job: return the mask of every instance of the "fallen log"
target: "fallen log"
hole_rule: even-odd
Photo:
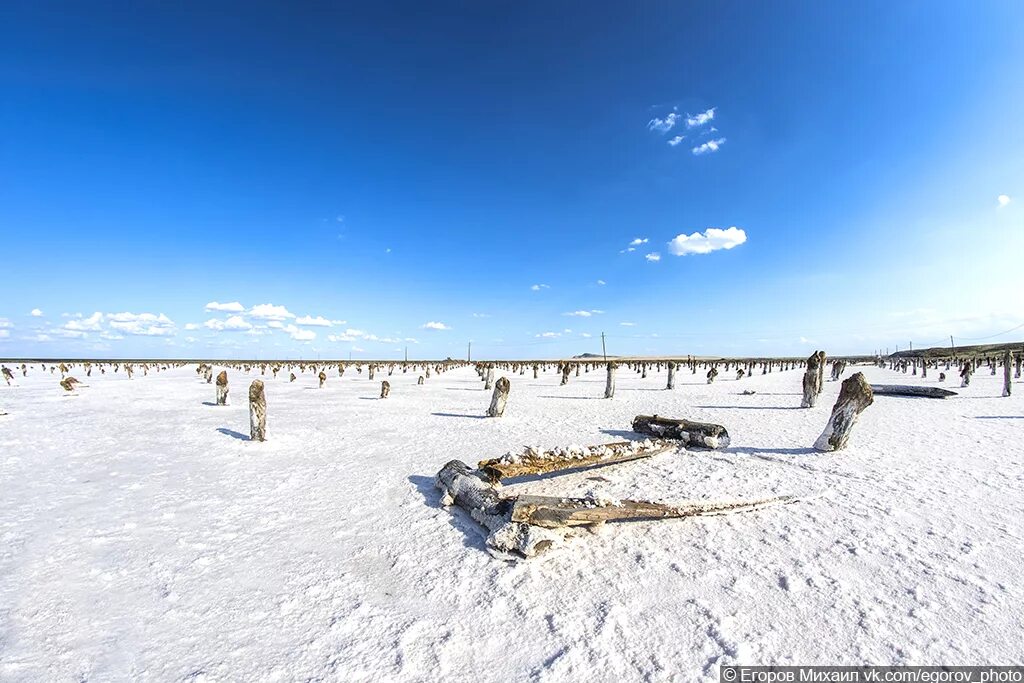
[[[683,419],[664,418],[656,415],[651,416],[639,415],[634,418],[632,425],[633,431],[665,439],[682,440],[685,446],[702,448],[719,449],[728,447],[730,440],[729,434],[724,426],[708,423],[695,422]]]
[[[878,385],[872,384],[870,387],[874,395],[885,395],[915,397],[937,398],[939,399],[957,395],[957,392],[936,387],[917,386],[909,385]]]
[[[569,498],[545,496],[521,495],[516,497],[512,506],[511,520],[544,528],[556,528],[593,525],[613,521],[636,521],[713,515],[752,510],[774,504],[783,504],[797,500],[796,496],[782,496],[744,501],[687,501],[673,504],[628,500],[613,500],[594,498]]]
[[[492,482],[519,476],[605,466],[650,457],[677,448],[674,442],[645,440],[643,441],[621,442],[585,447],[573,446],[545,451],[535,447],[525,447],[521,453],[508,453],[498,458],[480,461],[478,465],[479,470]]]

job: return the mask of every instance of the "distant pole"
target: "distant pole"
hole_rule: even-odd
[[[352,359],[352,352],[350,349],[349,356],[349,361],[353,360]]]
[[[407,364],[408,361],[408,348],[409,347],[405,346],[405,352],[404,359]]]
[[[605,334],[603,331],[601,334],[602,346],[602,350],[603,356],[605,361],[607,361],[606,347],[605,342]]]
[[[467,353],[467,362],[471,362],[471,342],[472,341],[468,342]]]
[[[909,349],[912,353],[913,349],[913,344],[912,342],[913,341],[909,342]]]
[[[951,351],[955,354],[955,347],[952,334],[951,336],[950,334],[951,347]]]

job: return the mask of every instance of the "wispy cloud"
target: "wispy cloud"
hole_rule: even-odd
[[[634,322],[625,321],[620,323],[621,326],[631,327],[636,326]]]
[[[175,334],[176,330],[174,322],[162,313],[158,314],[144,313],[138,314],[125,312],[106,315],[110,327],[126,334],[137,336],[167,336]]]
[[[302,326],[308,326],[329,327],[333,325],[332,321],[320,316],[312,317],[307,315],[305,316],[299,317],[295,320],[295,324]]]
[[[668,243],[668,250],[673,254],[679,256],[693,254],[705,254],[722,249],[730,249],[746,242],[747,238],[745,231],[734,226],[727,229],[709,228],[703,233],[696,232],[689,235],[683,234],[678,235]]]
[[[475,318],[490,318],[491,316],[490,314],[486,313],[479,313],[475,312],[470,315]]]
[[[533,284],[530,289],[533,291],[540,291],[543,289],[550,289],[550,286],[546,284]]]
[[[210,311],[214,311],[240,313],[245,310],[243,305],[238,302],[221,303],[216,301],[211,301],[205,305],[205,310]]]
[[[594,315],[598,315],[603,313],[603,311],[598,309],[593,309],[589,310],[578,310],[576,311],[563,313],[564,316],[579,317],[590,317]]]
[[[648,243],[649,238],[638,238],[640,237],[634,239],[629,243],[631,247],[632,246],[637,246],[643,244]]]
[[[674,147],[678,145],[685,139],[685,135],[678,135],[668,140],[668,144]]]
[[[1000,208],[1007,206],[1012,201],[1010,196],[1005,194],[1001,194],[997,196],[997,201]]]
[[[692,148],[692,153],[695,155],[701,155],[718,151],[722,145],[726,142],[726,138],[722,137],[714,140],[710,140],[698,146]]]
[[[661,260],[661,253],[653,252],[645,255],[645,259],[650,262],[657,262]]]
[[[252,329],[254,326],[239,315],[231,316],[224,320],[214,319],[207,320],[203,325],[208,329],[215,331],[243,331]]]
[[[33,317],[43,317],[43,313],[39,308],[35,308],[29,313]]]
[[[606,285],[606,283],[604,280],[600,279],[599,278],[596,282],[597,285],[602,286]]]
[[[451,328],[447,325],[442,322],[433,321],[429,321],[421,326],[422,329],[437,330],[450,330]]]
[[[692,128],[704,125],[714,119],[716,108],[714,107],[692,116],[688,115],[686,121],[687,128]]]
[[[677,123],[681,117],[675,112],[670,112],[664,119],[660,118],[653,118],[648,122],[647,127],[650,130],[665,133],[672,129]]]
[[[300,341],[313,341],[316,337],[316,333],[311,330],[302,329],[294,324],[290,324],[282,328],[283,331],[290,335],[293,340]]]
[[[556,338],[562,335],[558,332],[548,331],[546,332],[539,333],[535,335],[535,338]]]

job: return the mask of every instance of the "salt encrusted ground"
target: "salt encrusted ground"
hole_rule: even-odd
[[[863,414],[846,451],[834,455],[811,452],[840,386],[830,382],[817,409],[799,410],[800,371],[733,380],[731,371],[710,386],[686,371],[675,392],[663,391],[664,372],[643,379],[621,370],[615,400],[602,400],[604,373],[592,372],[559,387],[557,374],[515,376],[505,418],[481,419],[490,397],[468,367],[415,385],[416,373],[393,375],[391,398],[378,401],[379,385],[350,370],[320,390],[309,372],[290,385],[284,373],[267,382],[269,442],[249,443],[245,391],[250,379],[230,369],[233,405],[213,407],[214,391],[190,367],[134,379],[96,373],[76,397],[65,396],[55,377],[37,370],[0,389],[0,523],[0,680],[75,680],[677,680],[716,679],[719,663],[1008,663],[1019,660],[1024,629],[1024,384],[1012,398],[999,398],[1001,379],[981,370],[961,396],[943,401],[881,397]],[[451,457],[472,463],[527,444],[547,446],[606,442],[622,438],[636,413],[652,413],[725,423],[733,439],[725,452],[691,452],[531,483],[530,492],[677,499],[821,493],[821,498],[729,517],[612,525],[536,561],[510,564],[488,556],[474,523],[439,506],[431,477]],[[918,378],[873,368],[855,368],[876,382],[920,382]]]

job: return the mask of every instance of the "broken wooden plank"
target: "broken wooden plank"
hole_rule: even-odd
[[[782,504],[796,500],[795,496],[784,496],[742,501],[688,501],[672,504],[630,500],[606,500],[590,498],[567,498],[547,496],[520,495],[513,501],[511,520],[545,528],[555,528],[592,525],[612,521],[637,521],[721,514],[751,510],[774,504]]]
[[[665,439],[681,440],[688,447],[719,449],[728,447],[730,440],[728,432],[724,426],[708,423],[695,422],[683,419],[664,418],[656,415],[651,416],[639,415],[634,418],[632,426],[633,431]]]
[[[882,385],[872,384],[870,387],[874,395],[884,395],[935,398],[939,399],[957,395],[957,392],[937,387],[933,387],[906,385]]]
[[[535,447],[527,447],[520,453],[508,453],[498,458],[480,461],[477,467],[493,482],[512,477],[603,466],[650,457],[677,448],[677,444],[662,440],[654,441],[649,440],[620,442],[586,447],[574,446],[544,451]]]

